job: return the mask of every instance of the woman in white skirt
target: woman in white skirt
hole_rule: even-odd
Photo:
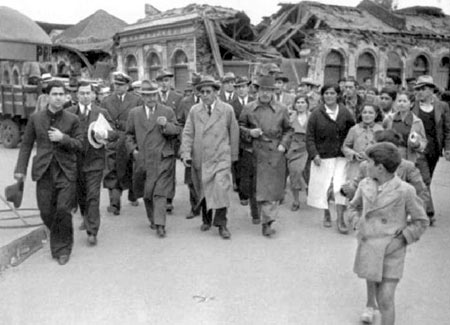
[[[336,204],[337,224],[338,230],[342,233],[348,233],[348,228],[344,219],[344,215],[346,204],[346,198],[342,195],[340,190],[346,179],[346,161],[341,149],[345,139],[349,130],[355,123],[353,116],[346,108],[337,102],[340,91],[338,84],[326,84],[321,88],[322,103],[311,114],[308,121],[306,139],[306,143],[308,154],[312,160],[308,190],[307,205],[324,210],[324,227],[331,227],[331,217],[328,204],[332,192]]]

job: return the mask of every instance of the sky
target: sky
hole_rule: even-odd
[[[159,10],[163,11],[174,8],[183,7],[192,3],[218,5],[244,11],[250,17],[252,24],[258,24],[261,20],[263,16],[269,16],[278,10],[278,3],[282,2],[287,3],[296,3],[299,1],[279,0],[208,0],[204,1],[184,0],[129,0],[125,1],[109,0],[24,0],[1,0],[0,5],[12,8],[24,14],[33,20],[53,23],[70,24],[74,24],[94,13],[96,10],[102,9],[130,24],[135,22],[139,19],[144,17],[144,7],[145,3],[149,3]],[[397,0],[398,4],[398,8],[420,5],[434,6],[442,8],[447,15],[450,15],[450,0],[427,0],[426,3],[422,0]],[[319,2],[338,5],[356,6],[361,0],[320,0]]]

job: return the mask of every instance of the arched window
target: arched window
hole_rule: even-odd
[[[181,90],[185,88],[188,81],[189,81],[188,60],[187,56],[184,51],[180,50],[178,50],[174,53],[173,58],[173,64],[174,78],[175,88],[179,89]]]
[[[370,53],[369,52],[365,52],[359,56],[357,64],[357,79],[358,83],[362,84],[364,79],[368,77],[372,79],[373,79],[374,74],[375,70],[375,60],[374,56]]]
[[[125,66],[126,72],[134,81],[138,80],[138,69],[136,57],[133,55],[129,55],[126,57]]]
[[[428,75],[429,73],[429,63],[427,58],[423,55],[418,55],[414,61],[413,66],[413,76],[417,78],[418,77],[422,75]]]
[[[10,76],[9,71],[5,69],[3,73],[3,83],[6,84],[10,84],[11,80],[10,81]]]
[[[19,73],[15,68],[13,71],[12,83],[15,85],[20,85],[20,77]]]
[[[449,81],[450,67],[450,57],[446,56],[442,58],[441,58],[439,62],[439,63],[435,80],[436,84],[440,87],[445,89],[449,89],[450,87]]]
[[[393,52],[389,52],[391,53],[388,53],[387,61],[387,65],[386,76],[397,76],[402,79],[403,65],[403,64],[400,57],[397,53]]]
[[[343,55],[336,50],[332,50],[326,57],[325,66],[324,79],[324,83],[337,83],[344,75],[344,67],[345,67]]]
[[[159,56],[156,53],[152,52],[147,56],[146,64],[148,72],[149,78],[150,80],[154,80],[156,77],[158,70],[162,69],[161,68],[161,64]]]

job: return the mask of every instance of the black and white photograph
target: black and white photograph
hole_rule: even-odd
[[[9,325],[380,325],[425,325],[450,324],[450,2],[446,0],[332,0],[290,1],[150,0],[111,1],[1,0],[0,13],[0,324]]]

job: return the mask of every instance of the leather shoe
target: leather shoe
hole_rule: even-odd
[[[262,232],[263,236],[269,237],[275,234],[276,231],[275,230],[271,228],[271,223],[267,223],[262,225]]]
[[[240,200],[240,204],[243,206],[248,206],[249,202],[249,200]]]
[[[61,265],[65,265],[69,260],[70,256],[68,255],[62,255],[58,257],[58,263]]]
[[[95,235],[89,235],[88,238],[88,242],[91,246],[95,246],[97,243],[97,239]]]
[[[157,229],[157,226],[152,222],[151,221],[150,228],[153,230]]]
[[[201,231],[208,231],[211,227],[211,225],[209,224],[202,224],[201,229],[200,227]]]
[[[113,206],[109,206],[108,208],[107,206],[107,210],[110,214],[111,213],[115,215],[120,215],[120,212],[118,208]]]
[[[156,231],[158,236],[161,238],[165,237],[166,235],[165,227],[160,225],[158,226],[156,226]]]
[[[220,236],[224,239],[230,239],[231,235],[231,233],[229,231],[226,226],[219,226],[219,232]]]
[[[331,216],[329,212],[325,212],[324,216],[323,225],[324,227],[329,228],[331,227]]]
[[[199,215],[195,215],[191,210],[190,212],[186,217],[186,219],[192,219],[198,216]]]
[[[86,226],[84,222],[82,222],[79,227],[79,230],[84,231],[82,230],[86,230]]]
[[[136,200],[134,201],[130,201],[130,205],[134,206],[135,207],[139,206],[139,202]]]
[[[252,223],[256,225],[261,223],[261,219],[259,218],[252,218]]]
[[[174,208],[173,204],[171,203],[167,203],[166,208],[166,212],[168,213],[172,213],[172,212]]]

